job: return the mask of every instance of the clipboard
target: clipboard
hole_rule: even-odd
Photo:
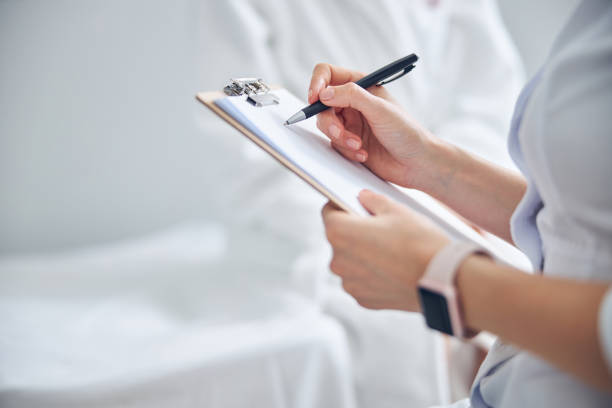
[[[500,261],[525,269],[531,268],[517,249],[497,238],[492,241],[479,233],[436,200],[426,194],[416,190],[401,189],[379,178],[363,165],[347,160],[331,147],[329,141],[314,125],[314,121],[303,121],[288,128],[282,125],[282,121],[306,104],[282,88],[267,86],[261,79],[243,78],[231,82],[223,91],[198,92],[196,98],[207,107],[276,160],[340,208],[350,213],[365,216],[369,215],[357,200],[358,190],[354,189],[348,194],[340,189],[329,188],[332,183],[322,179],[321,174],[338,179],[342,175],[355,178],[362,177],[366,188],[385,195],[429,217],[448,233],[451,238],[471,241],[487,249]],[[295,132],[278,139],[287,146],[300,142],[304,146],[312,145],[327,155],[328,162],[309,164],[320,167],[318,175],[313,176],[312,169],[302,163],[296,162],[287,151],[280,151],[269,138],[264,129],[269,122],[263,120],[275,113],[284,102],[292,107],[281,117],[275,117],[278,132]],[[320,169],[335,160],[346,169],[344,174],[334,174]]]
[[[263,141],[252,132],[214,103],[215,101],[228,96],[227,92],[215,91],[209,91],[207,92],[198,92],[195,97],[207,107],[263,150],[317,191],[340,208],[350,213],[356,212],[348,206],[336,195],[311,176],[275,150],[268,144]],[[267,91],[281,88],[277,86],[270,86]],[[239,94],[229,96],[238,96]]]

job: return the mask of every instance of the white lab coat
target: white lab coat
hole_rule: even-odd
[[[612,3],[605,0],[585,0],[577,9],[555,42],[551,54],[539,72],[524,89],[517,103],[508,146],[516,164],[527,177],[528,189],[511,219],[513,240],[528,254],[535,268],[543,271],[543,275],[574,279],[612,282],[612,191],[609,187],[612,173],[612,119],[610,112],[612,105]],[[471,401],[472,407],[612,407],[612,395],[599,391],[532,354],[498,342],[483,364],[472,389]],[[612,371],[612,290],[601,305],[599,321],[600,337],[605,357]]]

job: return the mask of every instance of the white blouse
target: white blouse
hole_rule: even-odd
[[[612,281],[612,0],[583,0],[556,40],[547,62],[524,89],[517,102],[509,139],[509,151],[528,182],[528,189],[511,220],[512,235],[518,247],[526,253],[536,269],[542,270],[544,275],[587,280]],[[473,407],[612,407],[612,395],[601,392],[529,353],[501,343],[496,343],[481,368],[472,389],[470,402]],[[599,319],[600,337],[609,366],[612,371],[612,291],[609,291],[601,306]]]

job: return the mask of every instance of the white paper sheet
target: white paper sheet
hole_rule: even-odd
[[[452,238],[470,240],[487,248],[500,259],[513,264],[516,258],[500,250],[426,194],[415,190],[400,190],[391,184],[379,178],[363,165],[346,159],[331,147],[329,139],[317,129],[315,119],[311,118],[291,126],[284,126],[284,121],[307,104],[285,90],[273,91],[280,99],[280,104],[266,107],[256,107],[247,102],[245,97],[227,97],[214,102],[218,106],[280,154],[315,180],[347,207],[356,213],[367,216],[367,211],[362,207],[357,198],[360,191],[366,189],[385,195],[430,217],[449,233]]]

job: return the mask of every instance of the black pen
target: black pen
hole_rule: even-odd
[[[414,68],[414,64],[419,58],[414,54],[409,55],[389,64],[366,76],[355,82],[358,85],[365,89],[375,85],[380,86],[393,81],[403,76],[409,72]],[[289,125],[302,121],[324,111],[329,107],[318,101],[299,111],[288,119],[284,124]]]

